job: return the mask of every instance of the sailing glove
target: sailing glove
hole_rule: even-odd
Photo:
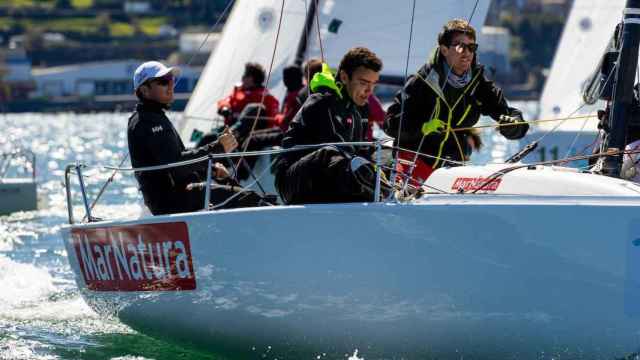
[[[523,115],[521,111],[513,108],[509,108],[509,114],[501,115],[498,122],[501,125],[506,125],[500,127],[499,130],[502,135],[508,139],[512,140],[516,140],[524,137],[529,128],[529,124],[524,122]],[[523,124],[513,125],[516,123],[521,123]]]

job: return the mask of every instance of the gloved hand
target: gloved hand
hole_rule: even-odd
[[[525,123],[514,125],[513,124],[517,123],[524,122],[523,116],[521,111],[513,108],[509,108],[509,114],[505,114],[501,115],[498,122],[500,125],[504,125],[499,128],[500,133],[508,139],[513,140],[519,139],[524,137],[529,128],[529,124]]]

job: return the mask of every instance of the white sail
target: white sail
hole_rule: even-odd
[[[409,0],[399,1],[378,0],[358,1],[347,1],[327,0],[320,2],[319,13],[320,29],[325,60],[331,67],[337,67],[342,57],[347,50],[355,46],[364,46],[371,49],[383,60],[384,66],[382,74],[389,76],[404,76],[407,60],[413,1]],[[428,1],[421,0],[416,2],[410,58],[408,70],[410,74],[416,71],[425,61],[437,43],[437,36],[446,21],[456,18],[467,19],[471,18],[471,24],[479,31],[484,24],[490,3],[490,0]],[[310,54],[317,57],[321,55],[316,31],[310,38],[312,43]]]
[[[180,121],[177,127],[183,139],[188,141],[194,128],[205,132],[211,129],[217,114],[216,102],[231,92],[234,85],[240,82],[246,61],[258,62],[268,69],[271,61],[276,40],[282,0],[237,0],[224,28],[222,39],[209,59]],[[268,85],[270,89],[281,88],[273,93],[279,98],[283,95],[282,76],[282,68],[293,63],[306,18],[306,10],[309,0],[286,0],[271,79]]]
[[[616,24],[621,21],[626,0],[575,0],[558,46],[551,70],[545,85],[540,101],[540,119],[553,119],[592,114],[598,109],[604,106],[600,103],[580,108],[584,103],[581,92],[583,86],[598,65],[615,29]],[[567,120],[558,129],[562,131],[596,131],[597,120],[589,119],[583,129],[584,120]],[[542,131],[555,127],[557,122],[549,122],[539,126]]]
[[[217,110],[215,102],[230,92],[234,84],[240,81],[245,62],[252,61],[261,63],[267,68],[272,56],[282,0],[238,0],[225,26],[222,40],[210,58],[178,126],[181,136],[188,141],[194,128],[204,131],[211,129]],[[336,68],[341,58],[348,49],[355,46],[368,46],[381,57],[384,63],[383,75],[403,76],[405,72],[413,1],[407,0],[396,2],[385,0],[349,1],[319,0],[317,9],[325,61]],[[456,18],[471,19],[471,23],[478,29],[484,24],[490,0],[433,1],[416,1],[416,6],[409,71],[413,72],[424,62],[437,43],[437,35],[446,20]],[[276,97],[281,98],[284,93],[281,77],[283,67],[294,63],[297,48],[304,31],[304,26],[308,10],[314,0],[287,0],[271,80],[268,86]],[[315,23],[309,35],[309,48],[305,57],[321,55]]]

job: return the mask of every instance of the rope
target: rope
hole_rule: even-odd
[[[285,0],[283,0],[281,6],[280,13],[274,46],[272,54],[271,60],[267,77],[265,84],[265,88],[267,88],[270,81],[276,54],[283,17],[284,12]],[[246,152],[256,127],[261,110],[262,112],[262,107],[260,107],[256,115],[252,125],[251,129],[243,147],[242,153]],[[240,157],[239,161],[235,166],[234,171],[236,174],[240,164],[243,160],[243,157]],[[265,96],[266,98],[267,90],[262,93],[260,104],[264,104]]]
[[[229,197],[222,202],[211,207],[211,209],[214,210],[219,208],[229,203],[229,202],[248,190],[255,185],[261,186],[259,180],[266,175],[267,172],[271,169],[277,158],[274,158],[266,168],[256,177],[254,181],[247,186],[246,187],[242,187],[240,191]]]
[[[322,41],[320,29],[320,24],[318,12],[319,7],[318,6],[318,0],[312,0],[315,1],[316,9],[315,14],[316,20],[316,24],[318,37],[320,54],[321,54],[321,60],[323,64],[325,62],[325,60]]]
[[[516,126],[524,124],[533,124],[550,122],[571,120],[574,119],[582,119],[597,118],[597,115],[593,114],[589,115],[580,116],[554,119],[546,119],[515,122],[514,123],[498,124],[500,123],[477,126],[461,128],[457,128],[450,130],[455,132],[464,131],[468,131],[474,129],[492,128],[496,128],[512,126]]]
[[[405,83],[408,76],[408,70],[410,59],[411,50],[412,44],[412,38],[415,16],[416,1],[413,0],[410,27],[408,48],[407,49],[407,57],[405,66],[404,81]],[[398,148],[401,144],[400,143],[402,127],[402,122],[404,115],[404,109],[405,101],[404,92],[401,92],[401,103],[400,118],[398,124]],[[395,166],[394,166],[391,173],[391,182],[394,183],[396,175]],[[397,164],[399,159],[399,153],[395,154],[394,164]]]
[[[480,0],[476,0],[475,4],[469,17],[466,23],[470,24],[472,20],[478,5],[479,1]],[[418,157],[416,153],[410,167],[410,174],[413,174]],[[422,146],[426,137],[426,134],[423,134],[418,148],[419,150]],[[449,77],[452,71],[453,67],[449,67],[449,70],[445,78]],[[445,81],[442,90],[443,94],[449,81]],[[406,180],[402,190],[404,192],[408,183]],[[433,112],[430,118],[433,118],[435,111],[435,107]],[[402,134],[398,133],[398,137],[400,138]],[[446,130],[450,132],[450,127]],[[474,56],[478,56],[475,53]],[[404,99],[401,100],[404,101]],[[401,117],[402,120],[402,114]],[[455,132],[454,135],[455,137]],[[397,157],[396,160],[397,162]]]
[[[231,5],[236,1],[231,0],[227,5],[215,23],[210,27],[208,32],[204,39],[199,46],[197,51],[191,56],[189,60],[186,64],[185,67],[189,66],[195,58],[197,53],[199,53],[202,48],[206,43],[208,39],[218,25],[225,16],[232,6]],[[174,84],[174,90],[180,81],[184,77],[180,76],[177,79]]]
[[[253,151],[242,153],[209,154],[198,158],[167,164],[143,167],[135,168],[124,168],[108,165],[100,166],[105,169],[123,171],[135,171],[140,172],[161,170],[194,164],[212,159],[219,159],[240,157],[247,156],[257,156],[286,153],[329,146],[347,147],[354,146],[369,146],[373,147],[377,144],[373,142],[337,142],[335,143],[330,143],[303,145],[298,145],[294,147],[286,149],[277,149]],[[93,167],[88,165],[83,165],[86,167]]]
[[[206,43],[213,31],[219,24],[231,8],[235,1],[231,0],[227,5],[214,24],[210,28],[207,34],[204,39],[199,46],[197,51],[192,55],[184,67],[188,67],[192,63],[196,56],[196,55]],[[113,180],[118,170],[114,169],[111,175],[107,180],[102,186],[95,199],[90,206],[90,210],[93,210],[95,206],[101,197],[108,186]],[[119,168],[128,160],[130,154],[127,152],[120,162]],[[174,90],[179,83],[183,78],[182,76],[179,76],[174,83]],[[84,216],[83,221],[86,219],[87,215]],[[206,118],[207,121],[211,119]]]
[[[590,159],[597,157],[616,156],[624,154],[635,154],[640,153],[640,150],[621,150],[617,151],[607,151],[594,154],[574,156],[562,159],[544,161],[518,165],[502,169],[488,176],[483,184],[470,193],[475,193],[481,190],[490,183],[512,171],[522,168],[531,167],[529,166],[545,165],[564,164],[570,162]]]

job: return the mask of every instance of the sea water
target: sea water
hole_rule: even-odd
[[[0,359],[215,359],[211,355],[173,345],[144,336],[113,319],[101,318],[87,306],[78,292],[59,231],[60,227],[68,221],[64,187],[64,169],[67,164],[81,161],[90,165],[85,174],[91,196],[95,196],[101,185],[112,174],[91,165],[119,164],[127,152],[126,129],[128,114],[122,113],[87,114],[68,114],[18,114],[0,115],[0,153],[23,147],[36,153],[36,174],[38,185],[39,210],[12,214],[0,218]],[[104,217],[124,217],[140,212],[139,196],[134,177],[128,174],[117,174],[96,208],[96,215]]]
[[[0,115],[0,153],[21,147],[35,152],[39,202],[39,210],[0,217],[0,359],[214,359],[214,356],[153,339],[136,332],[114,319],[101,318],[85,304],[76,286],[59,230],[68,221],[64,185],[64,170],[66,165],[79,161],[89,166],[83,173],[91,199],[95,197],[103,183],[113,174],[98,165],[119,165],[127,155],[126,125],[129,113],[78,114],[64,113],[60,114],[16,114]],[[135,179],[130,173],[117,173],[95,209],[94,215],[105,218],[134,216],[140,212],[140,197]],[[482,131],[485,150],[473,157],[474,163],[499,162],[518,150],[518,144],[504,140],[495,130]],[[170,118],[175,119],[181,114],[169,114]],[[76,216],[82,216],[83,211],[77,211]],[[355,352],[351,359],[359,358]]]

